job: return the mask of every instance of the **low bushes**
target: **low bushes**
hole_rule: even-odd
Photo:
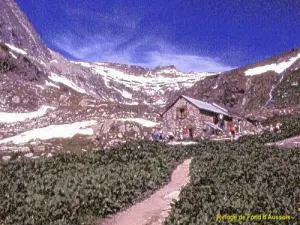
[[[204,151],[197,155],[192,162],[190,171],[191,177],[191,183],[181,192],[179,201],[175,202],[172,207],[172,213],[164,224],[204,224],[277,224],[299,224],[300,218],[300,153],[299,149],[283,149],[266,146],[265,143],[291,137],[300,134],[300,129],[299,114],[292,117],[271,118],[267,123],[273,122],[279,119],[283,125],[281,134],[275,135],[266,133],[261,136],[245,136],[234,142],[214,143],[207,143]],[[283,216],[285,215],[291,219],[285,220],[276,219],[276,216]],[[261,215],[267,215],[266,220],[260,219]],[[224,216],[223,219],[217,219],[217,215]],[[239,219],[239,216],[245,216],[245,219]],[[258,216],[250,217],[249,214]]]
[[[116,212],[123,208],[148,195],[167,181],[169,176],[174,168],[184,157],[181,151],[175,148],[165,149],[163,145],[155,142],[134,142],[106,152],[100,151],[82,154],[62,155],[52,158],[24,161],[20,164],[2,166],[0,173],[0,223],[7,224],[69,224],[73,225],[80,224],[91,224],[95,217],[103,217]]]

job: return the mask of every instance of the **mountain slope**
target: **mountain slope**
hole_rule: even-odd
[[[259,112],[262,108],[267,107],[280,108],[282,107],[277,100],[280,94],[278,93],[281,82],[286,83],[286,77],[290,77],[290,80],[297,80],[299,68],[300,68],[300,48],[295,48],[290,51],[268,59],[230,71],[222,73],[216,76],[209,77],[204,80],[198,81],[195,85],[185,92],[187,95],[191,95],[208,101],[215,101],[231,107],[233,107],[240,111],[249,113],[253,111]],[[294,96],[300,93],[300,89],[295,84],[293,95],[285,96],[285,102],[287,107],[297,107],[297,104],[292,104]],[[275,95],[278,97],[274,99]]]
[[[223,73],[183,73],[177,70],[175,66],[159,67],[153,69],[143,68],[138,66],[113,63],[91,63],[70,61],[45,46],[24,14],[13,0],[2,0],[0,5],[0,116],[5,119],[0,119],[0,154],[15,151],[26,152],[33,149],[48,149],[55,152],[72,146],[84,148],[88,145],[105,147],[112,146],[127,139],[148,137],[160,120],[159,114],[164,108],[181,94],[201,99],[205,101],[213,101],[236,109],[247,114],[266,115],[274,110],[268,107],[287,108],[299,108],[299,98],[294,98],[300,94],[299,85],[300,47],[280,55],[270,58],[263,61]],[[67,139],[59,138],[49,135],[42,141],[34,142],[30,140],[31,134],[41,134],[40,139],[49,128],[60,133],[62,129],[69,134],[74,134]],[[82,130],[76,126],[80,121],[89,126],[81,129],[92,129],[92,135],[84,136]],[[65,127],[70,127],[79,132],[72,133]],[[19,145],[21,137],[27,140]]]

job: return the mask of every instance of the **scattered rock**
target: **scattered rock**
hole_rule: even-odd
[[[123,132],[121,133],[125,132],[126,126],[125,128],[125,124],[121,124],[123,125],[119,126],[119,132]]]
[[[179,195],[180,191],[174,191],[170,193],[169,193],[164,196],[164,199],[174,199],[178,200],[179,199]]]
[[[29,143],[31,145],[37,145],[41,144],[41,141],[40,140],[36,140]]]
[[[60,95],[59,99],[59,103],[60,102],[66,101],[68,97],[65,95]]]
[[[34,146],[33,149],[34,152],[42,152],[46,150],[46,147],[44,145],[40,145],[38,146]]]
[[[12,98],[12,102],[16,104],[19,104],[21,100],[20,99],[18,96],[15,96]]]
[[[33,153],[28,153],[24,155],[24,157],[29,158],[33,157]]]
[[[30,150],[30,148],[26,146],[22,147],[20,147],[16,149],[16,151],[23,152],[29,152]]]
[[[3,155],[2,160],[7,161],[9,161],[11,157],[12,156],[4,156]]]

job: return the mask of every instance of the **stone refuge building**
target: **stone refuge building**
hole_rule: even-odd
[[[166,109],[161,115],[163,123],[162,124],[162,130],[164,133],[171,132],[175,135],[185,128],[187,132],[182,137],[190,139],[204,137],[209,135],[207,128],[211,128],[227,133],[228,122],[236,119],[241,119],[242,127],[253,127],[253,125],[248,122],[244,119],[232,114],[226,109],[220,106],[215,103],[210,103],[201,101],[187,96],[181,95],[170,105]],[[223,131],[217,126],[221,114],[225,123],[224,126],[225,129]]]

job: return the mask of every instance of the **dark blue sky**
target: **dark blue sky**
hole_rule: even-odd
[[[44,43],[49,47],[69,58],[85,61],[107,61],[134,64],[152,68],[159,65],[173,64],[183,71],[222,71],[252,63],[291,49],[300,45],[300,1],[294,0],[194,0],[111,0],[107,1],[101,0],[17,0],[18,4],[27,15],[40,35]]]

